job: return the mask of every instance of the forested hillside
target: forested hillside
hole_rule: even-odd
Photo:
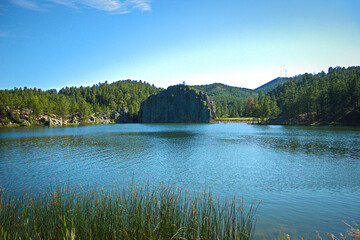
[[[216,106],[216,115],[219,117],[237,117],[246,115],[246,109],[245,111],[246,102],[249,97],[255,97],[259,94],[253,90],[247,89],[245,88],[233,87],[218,83],[208,85],[192,86],[195,88],[204,92],[209,96],[211,100],[215,102]]]
[[[216,104],[216,109],[217,117],[252,117],[271,118],[296,119],[296,121],[309,123],[318,122],[337,122],[360,123],[360,67],[355,67],[343,68],[339,67],[333,68],[330,67],[327,74],[323,72],[316,74],[304,74],[289,78],[278,78],[254,90],[232,87],[221,84],[214,84],[202,86],[195,86],[195,88],[205,91]]]
[[[305,74],[290,78],[279,78],[272,81],[255,90],[227,86],[219,83],[193,87],[206,93],[215,104],[217,117],[253,117],[287,119],[296,119],[296,121],[309,123],[318,122],[331,122],[360,123],[360,67],[343,68],[337,67],[328,69],[328,73],[323,72],[316,74]],[[110,121],[117,119],[121,122],[136,122],[141,103],[151,95],[158,93],[163,90],[147,83],[140,81],[125,80],[108,84],[107,82],[94,85],[90,87],[66,87],[59,91],[53,90],[42,91],[41,89],[17,88],[10,90],[0,90],[0,124],[5,125],[10,123],[19,124],[25,120],[29,122],[41,119],[60,118],[67,123],[73,123],[96,118]],[[124,118],[119,120],[119,116]]]
[[[58,92],[55,90],[42,91],[41,89],[30,89],[26,87],[22,88],[15,88],[12,90],[0,90],[0,120],[2,124],[8,124],[9,122],[20,123],[21,115],[26,115],[29,121],[40,118],[43,115],[55,115],[63,118],[67,117],[78,118],[81,120],[89,119],[93,113],[101,113],[105,114],[110,118],[112,112],[128,112],[132,118],[136,118],[140,107],[140,103],[152,94],[158,93],[162,90],[148,83],[128,80],[108,84],[107,82],[94,85],[91,87],[67,87],[62,89]]]
[[[294,118],[301,116],[305,120],[312,122],[316,121],[335,122],[347,122],[360,123],[360,67],[355,67],[343,68],[339,67],[333,68],[330,67],[327,74],[323,72],[316,74],[305,74],[294,77],[290,79],[273,90],[262,96],[263,102],[267,102],[262,111],[266,113],[271,107],[268,102],[272,99],[276,99],[277,105],[279,108],[279,116]],[[268,114],[264,114],[264,117],[268,117]]]

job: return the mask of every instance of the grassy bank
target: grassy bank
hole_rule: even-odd
[[[233,122],[250,123],[261,123],[259,122],[264,121],[267,119],[263,119],[255,117],[241,117],[237,118],[217,118],[213,121],[216,122]]]
[[[256,223],[254,206],[245,211],[242,202],[234,198],[223,202],[213,198],[210,190],[203,193],[193,193],[168,185],[162,185],[158,187],[152,187],[148,185],[142,186],[132,186],[110,191],[101,190],[90,190],[70,188],[62,188],[50,189],[34,194],[23,194],[17,197],[11,195],[8,191],[2,190],[0,194],[0,239],[252,239]]]

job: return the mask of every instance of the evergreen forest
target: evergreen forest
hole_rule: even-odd
[[[317,74],[305,74],[294,77],[290,79],[264,95],[259,94],[258,98],[259,114],[263,117],[270,117],[276,110],[277,114],[273,116],[287,117],[294,118],[302,115],[311,122],[321,121],[326,122],[355,122],[359,123],[360,109],[360,67],[355,67],[343,68],[339,67],[333,68],[330,67],[327,74],[324,71]],[[274,99],[276,102],[275,110],[273,106]]]
[[[0,90],[0,118],[3,124],[7,124],[11,121],[19,124],[22,112],[29,111],[31,120],[36,119],[43,115],[53,115],[64,118],[69,116],[78,118],[81,120],[86,120],[90,118],[93,113],[102,113],[114,118],[113,112],[128,112],[132,118],[136,119],[138,114],[141,102],[151,95],[159,92],[162,90],[148,83],[140,81],[125,80],[119,81],[109,84],[107,82],[96,84],[91,87],[68,87],[62,88],[58,93],[56,89],[44,91],[36,88],[15,88],[12,90]]]
[[[295,119],[299,121],[316,122],[329,122],[360,123],[360,67],[352,67],[346,68],[338,67],[334,68],[330,67],[328,73],[322,72],[315,74],[304,74],[289,78],[278,78],[254,90],[232,87],[219,83],[192,87],[207,93],[216,106],[216,116],[223,118],[251,117],[270,118]],[[163,90],[143,81],[123,80],[109,84],[108,82],[96,84],[90,87],[66,87],[58,91],[54,89],[44,91],[40,89],[23,87],[10,90],[0,90],[0,124],[5,125],[11,123],[20,123],[24,112],[28,113],[30,122],[45,116],[55,116],[59,118],[76,118],[81,121],[85,121],[95,114],[103,114],[112,119],[116,118],[116,113],[126,113],[136,122],[141,103],[151,95],[158,93]]]
[[[324,71],[317,74],[311,74],[307,73],[290,78],[278,78],[254,90],[230,87],[222,84],[214,84],[205,86],[195,86],[199,89],[208,93],[209,97],[216,103],[216,111],[217,117],[228,118],[246,117],[275,118],[279,118],[288,119],[295,118],[299,121],[316,122],[351,122],[360,123],[360,67],[353,67],[345,68],[337,67],[335,68],[329,67],[327,75]]]

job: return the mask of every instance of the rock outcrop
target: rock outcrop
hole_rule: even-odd
[[[184,85],[175,85],[177,86],[172,86],[156,95],[151,95],[148,99],[141,103],[139,114],[139,122],[144,123],[207,123],[215,118],[215,107],[206,94],[191,87]]]
[[[29,121],[25,119],[20,119],[20,125],[23,126],[30,126],[31,125]]]
[[[50,118],[46,121],[45,122],[45,126],[51,126],[49,127],[58,126],[62,126],[63,124],[64,123],[60,120],[55,118]]]

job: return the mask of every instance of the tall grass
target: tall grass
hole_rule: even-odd
[[[354,220],[350,223],[343,221],[343,222],[347,227],[345,233],[338,233],[338,235],[333,234],[328,232],[320,234],[320,232],[319,231],[315,231],[316,235],[316,239],[323,240],[323,239],[330,240],[360,240],[360,233],[359,226]],[[279,238],[276,239],[279,240],[304,240],[304,238],[300,238],[295,236],[291,236],[288,234],[283,234],[280,234]]]
[[[204,191],[204,193],[194,193],[169,185],[162,185],[155,187],[148,185],[137,186],[133,185],[109,191],[103,189],[91,190],[82,188],[78,189],[70,187],[58,187],[34,194],[25,193],[15,197],[5,190],[0,191],[0,239],[6,239],[252,239],[256,223],[255,214],[256,207],[251,206],[245,211],[241,201],[235,198],[221,202],[212,196],[211,190]]]

